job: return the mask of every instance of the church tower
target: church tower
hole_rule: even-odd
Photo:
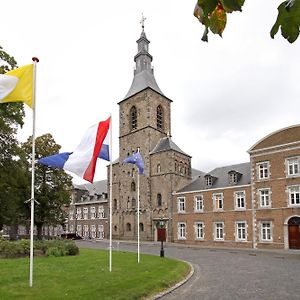
[[[113,163],[113,188],[112,232],[113,238],[122,239],[136,239],[138,225],[140,230],[140,239],[145,240],[156,240],[156,227],[159,221],[164,221],[168,231],[168,240],[172,239],[171,233],[172,203],[172,192],[190,182],[191,178],[191,157],[183,152],[171,139],[171,100],[162,93],[155,79],[152,64],[152,57],[149,52],[149,43],[144,28],[144,19],[142,19],[142,31],[140,37],[137,41],[137,53],[134,58],[135,66],[133,81],[124,99],[119,102],[119,159]],[[137,168],[131,164],[123,164],[124,159],[136,152],[138,148],[144,160],[145,172],[140,177],[140,224],[137,224]]]

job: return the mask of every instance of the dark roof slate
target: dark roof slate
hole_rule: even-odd
[[[246,185],[250,184],[251,179],[250,175],[251,171],[250,164],[248,161],[247,163],[243,163],[239,164],[216,168],[206,174],[202,174],[197,178],[189,184],[184,187],[178,191],[178,193],[183,192],[199,191],[201,190],[221,188],[232,186],[237,186]],[[242,174],[237,184],[230,184],[228,174],[231,171],[235,171]],[[207,187],[205,178],[208,174],[216,178],[211,187]]]
[[[163,139],[162,137],[154,148],[150,153],[150,155],[165,151],[172,150],[178,152],[187,156],[191,157],[191,156],[187,154],[183,151],[172,141],[170,137],[164,137]]]

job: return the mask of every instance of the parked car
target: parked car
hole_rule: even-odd
[[[63,233],[59,236],[64,239],[78,240],[82,239],[82,237],[75,233]]]

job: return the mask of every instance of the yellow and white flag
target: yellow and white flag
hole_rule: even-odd
[[[29,64],[19,68],[15,69],[4,74],[0,74],[0,103],[13,102],[25,102],[28,106],[32,108],[33,104],[33,64]]]

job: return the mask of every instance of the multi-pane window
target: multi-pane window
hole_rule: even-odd
[[[244,209],[246,208],[246,204],[245,191],[238,191],[234,193],[235,201],[235,209]]]
[[[195,212],[203,212],[203,207],[204,209],[203,202],[203,195],[198,195],[194,197],[194,208]]]
[[[95,225],[91,225],[91,236],[92,238],[96,238],[96,226]]]
[[[91,219],[95,219],[96,215],[96,211],[95,207],[91,207],[90,210]]]
[[[133,106],[130,111],[130,129],[133,130],[137,129],[137,110],[135,106]]]
[[[271,207],[271,193],[269,188],[265,189],[260,189],[259,192],[259,197],[260,207]]]
[[[186,223],[178,223],[178,239],[186,239]]]
[[[272,241],[272,222],[270,221],[262,221],[260,224],[260,235],[261,241],[268,241],[266,242]]]
[[[289,205],[292,206],[296,206],[300,205],[300,186],[290,186],[289,188],[288,186],[289,200]]]
[[[237,174],[236,172],[231,172],[233,173],[229,173],[229,183],[232,184],[236,184],[237,182],[237,177],[238,179]]]
[[[81,217],[81,208],[80,207],[76,209],[76,217],[77,219],[81,219],[82,215]]]
[[[202,222],[196,222],[194,227],[195,229],[195,238],[198,239],[204,239],[204,223]]]
[[[270,174],[269,173],[269,162],[260,162],[262,163],[257,163],[257,174],[259,179],[268,179]]]
[[[213,194],[214,210],[223,210],[223,193],[215,193]]]
[[[82,236],[82,225],[77,225],[77,234],[80,236]]]
[[[88,219],[88,209],[89,208],[85,207],[83,209],[83,215],[84,219]]]
[[[73,220],[74,216],[73,211],[70,211],[69,214],[69,220]]]
[[[99,219],[101,219],[105,218],[105,214],[103,205],[99,205],[98,208],[98,215]]]
[[[161,129],[159,130],[163,129],[163,109],[161,105],[160,104],[157,108],[157,129]]]
[[[104,237],[104,225],[100,224],[99,226],[98,224],[98,235],[100,239],[103,239]]]
[[[247,239],[247,225],[245,221],[239,221],[237,222],[236,223],[236,241],[246,241]]]
[[[212,177],[211,176],[207,176],[205,179],[206,181],[206,185],[207,187],[211,187],[213,182]]]
[[[89,236],[89,226],[88,225],[84,225],[84,236],[87,237]]]
[[[214,239],[217,240],[224,240],[224,223],[222,222],[215,222],[214,225],[215,225],[214,232]]]
[[[287,170],[288,177],[289,176],[295,176],[300,174],[299,163],[299,159],[298,157],[294,158],[290,158],[286,160]]]
[[[185,212],[185,199],[184,197],[180,197],[179,199],[178,197],[178,212]]]
[[[74,225],[72,225],[74,224],[70,225],[70,229],[69,229],[71,233],[74,233]]]

